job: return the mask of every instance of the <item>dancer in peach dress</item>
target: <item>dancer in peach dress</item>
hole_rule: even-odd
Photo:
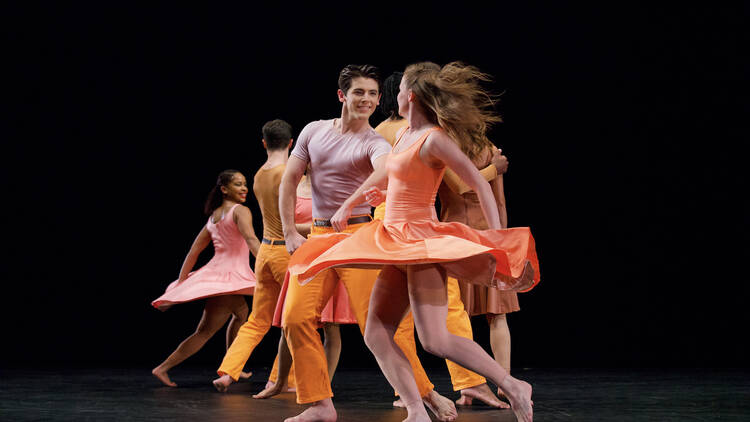
[[[289,263],[290,272],[303,284],[321,270],[335,266],[379,266],[383,268],[372,291],[365,335],[366,343],[375,356],[386,378],[401,395],[408,411],[407,421],[429,421],[408,361],[392,340],[402,318],[411,307],[420,340],[426,351],[453,361],[488,378],[503,390],[519,420],[532,421],[531,385],[511,376],[474,341],[448,333],[445,322],[447,311],[446,276],[450,276],[466,281],[507,290],[525,291],[533,288],[540,279],[534,241],[528,228],[501,229],[498,212],[490,187],[461,148],[474,148],[485,134],[487,125],[499,119],[486,109],[492,102],[478,83],[488,78],[477,69],[457,62],[441,67],[432,63],[419,63],[406,68],[398,96],[399,112],[409,121],[409,126],[400,136],[387,160],[385,171],[376,171],[344,203],[330,221],[338,232],[345,230],[352,207],[367,200],[372,204],[386,199],[386,213],[383,221],[374,221],[353,233],[334,233],[308,240],[298,248]],[[446,167],[450,168],[477,193],[489,230],[475,230],[461,223],[437,221],[434,205],[435,196]],[[387,186],[387,197],[382,191]]]
[[[152,302],[153,306],[163,311],[175,304],[206,298],[204,312],[196,331],[181,343],[167,359],[151,371],[166,386],[177,387],[168,376],[168,371],[195,353],[232,317],[227,329],[226,342],[228,349],[248,314],[248,308],[243,295],[252,295],[256,280],[255,276],[249,265],[249,253],[256,255],[260,244],[252,228],[252,216],[250,210],[241,204],[245,202],[248,189],[244,175],[237,170],[226,170],[221,173],[205,204],[205,210],[209,217],[208,221],[196,238],[184,262],[178,279],[169,285],[164,294]],[[215,255],[207,264],[196,271],[191,272],[199,255],[213,241]]]

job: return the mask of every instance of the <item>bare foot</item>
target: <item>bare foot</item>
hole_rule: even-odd
[[[265,384],[264,390],[272,387],[276,384],[275,383],[271,381],[267,381],[266,386]],[[296,392],[296,388],[294,387],[287,387],[286,392]]]
[[[393,407],[404,408],[406,407],[403,402],[401,398],[400,398],[396,400],[392,403]]]
[[[432,390],[428,395],[423,398],[423,402],[428,409],[433,412],[439,421],[444,422],[450,422],[455,420],[458,415],[455,405],[452,400],[449,399]]]
[[[337,418],[337,414],[331,399],[329,398],[313,403],[310,407],[300,414],[292,418],[285,419],[285,422],[335,422]]]
[[[461,390],[461,398],[456,401],[457,405],[471,406],[473,402],[473,398],[479,400],[490,406],[504,409],[511,408],[508,404],[498,399],[491,391],[487,383]]]
[[[177,384],[172,381],[171,380],[168,375],[167,373],[168,372],[163,370],[159,367],[152,369],[152,374],[160,381],[165,385],[171,387],[177,387]]]
[[[431,420],[428,414],[424,410],[424,406],[422,406],[424,411],[420,412],[411,413],[401,422],[431,422]]]
[[[509,375],[502,381],[502,388],[509,400],[512,408],[519,422],[533,422],[533,402],[531,399],[532,393],[532,389],[531,385],[523,381],[516,379]]]
[[[258,399],[264,399],[272,397],[283,392],[286,386],[277,384],[270,382],[266,383],[266,388],[259,393],[252,396],[253,398]]]
[[[252,376],[252,372],[241,372],[239,378],[240,379],[248,379]]]
[[[220,392],[226,392],[228,388],[234,381],[228,374],[225,374],[220,377],[214,380],[213,379],[213,384],[216,389]]]

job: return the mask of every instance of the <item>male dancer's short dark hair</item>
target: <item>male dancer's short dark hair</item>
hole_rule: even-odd
[[[381,86],[380,73],[378,68],[374,66],[365,64],[366,65],[353,65],[349,64],[340,71],[338,82],[339,89],[340,89],[346,94],[351,86],[352,79],[359,77],[369,78],[374,80],[377,82],[379,92]]]
[[[270,150],[275,150],[284,149],[288,146],[292,136],[292,128],[290,124],[280,119],[276,119],[265,123],[262,129],[263,139],[265,140],[267,148]]]

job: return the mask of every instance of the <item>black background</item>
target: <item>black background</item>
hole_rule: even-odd
[[[514,367],[747,366],[747,273],[747,183],[738,146],[747,139],[744,52],[748,39],[739,29],[747,14],[740,7],[641,7],[626,3],[591,6],[556,4],[474,6],[464,1],[448,9],[379,5],[301,6],[279,2],[277,6],[167,6],[37,5],[3,12],[5,119],[2,174],[5,230],[2,365],[157,365],[197,325],[202,304],[191,303],[160,313],[149,305],[177,275],[183,258],[204,222],[201,205],[220,170],[237,167],[250,178],[265,158],[260,130],[265,121],[281,117],[293,125],[295,136],[308,121],[337,116],[336,82],[339,69],[350,62],[380,65],[384,75],[417,61],[466,61],[495,76],[491,90],[504,93],[498,108],[506,120],[490,133],[512,162],[505,182],[511,226],[531,226],[542,266],[542,284],[521,297],[522,312],[510,315]],[[343,366],[375,366],[355,326],[344,326]],[[219,334],[188,363],[219,364],[224,346]],[[271,364],[277,333],[260,345],[251,365]],[[486,322],[475,319],[475,339],[488,347]],[[249,197],[257,234],[262,231],[257,203]],[[442,365],[437,359],[425,358],[426,365]],[[377,112],[371,125],[383,119]]]

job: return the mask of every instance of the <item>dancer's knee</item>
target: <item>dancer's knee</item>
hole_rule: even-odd
[[[241,304],[233,311],[233,315],[236,319],[240,321],[244,321],[248,318],[249,310],[247,304],[243,299]]]
[[[426,335],[424,336],[420,336],[420,341],[424,350],[429,353],[442,358],[446,358],[447,354],[446,350],[447,348],[447,340],[446,336],[438,335]]]
[[[393,341],[392,333],[387,332],[383,327],[377,327],[376,324],[370,324],[366,329],[364,335],[364,340],[367,347],[374,353],[381,351],[388,344]]]

